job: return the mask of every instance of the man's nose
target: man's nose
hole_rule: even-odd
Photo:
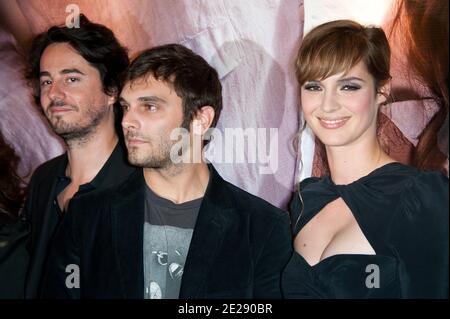
[[[48,93],[47,93],[50,100],[55,101],[60,101],[64,100],[65,96],[65,93],[55,81],[53,84],[52,82],[50,89],[49,87]]]
[[[138,117],[133,110],[129,109],[126,111],[124,111],[121,124],[123,129],[123,130],[127,130],[138,129],[140,125],[139,122]]]

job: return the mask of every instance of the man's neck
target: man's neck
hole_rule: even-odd
[[[108,159],[118,142],[118,138],[114,128],[99,130],[83,143],[73,144],[71,146],[68,150],[68,164],[66,170],[66,175],[70,177],[73,183],[80,185],[92,181],[101,169]]]
[[[158,196],[168,199],[177,204],[182,203],[203,197],[206,191],[208,185],[210,173],[208,167],[205,163],[198,163],[196,164],[176,164],[167,169],[158,169],[144,168],[144,177],[147,184]]]

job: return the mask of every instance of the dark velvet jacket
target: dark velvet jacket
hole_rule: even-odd
[[[29,225],[29,229],[30,233],[28,237],[27,248],[30,260],[26,276],[25,285],[25,298],[39,298],[42,286],[43,273],[45,263],[48,257],[50,246],[54,238],[56,226],[57,226],[56,219],[54,215],[53,202],[59,177],[65,175],[65,171],[68,161],[66,153],[43,164],[35,170],[28,187],[27,197],[23,212],[23,215]],[[121,183],[137,169],[127,164],[126,152],[123,144],[118,143],[105,164],[92,182],[92,190],[84,193],[79,192],[71,199],[71,203],[73,202],[82,201],[84,196],[90,192],[97,192]]]
[[[291,235],[289,218],[287,213],[223,180],[211,165],[210,167],[211,177],[199,211],[185,265],[179,297],[185,299],[218,298],[281,298],[281,273],[292,253]],[[145,182],[142,170],[138,170],[123,185],[98,194],[89,195],[89,199],[72,204],[64,222],[70,224],[71,233],[59,234],[60,253],[61,259],[55,266],[54,273],[59,275],[47,287],[44,297],[69,298],[123,298],[142,299],[144,294],[143,251],[144,208],[144,192]],[[67,274],[64,267],[70,264],[80,265],[80,288],[66,289],[65,281]]]

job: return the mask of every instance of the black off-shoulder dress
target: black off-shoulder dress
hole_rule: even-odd
[[[449,266],[449,198],[448,178],[441,173],[435,171],[425,172],[397,163],[391,163],[378,168],[368,175],[348,185],[335,185],[330,177],[306,179],[299,185],[305,207],[299,219],[302,204],[297,193],[291,204],[291,219],[294,237],[326,205],[339,197],[343,199],[352,212],[363,233],[375,251],[376,255],[348,254],[333,255],[323,260],[311,267],[302,256],[295,252],[284,271],[282,285],[285,298],[448,298]]]

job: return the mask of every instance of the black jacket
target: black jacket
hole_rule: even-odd
[[[21,220],[14,220],[10,218],[5,218],[0,211],[0,299],[24,299],[24,280],[28,259],[28,255],[25,248],[26,246],[28,231],[27,225]]]
[[[58,181],[58,177],[64,174],[68,161],[67,154],[63,154],[43,164],[35,170],[28,187],[28,192],[23,214],[29,224],[30,232],[27,247],[30,259],[25,282],[25,298],[35,298],[39,297],[40,293],[44,265],[48,256],[48,250],[53,238],[56,226],[54,214],[55,212],[52,207]],[[94,180],[96,182],[95,187],[92,191],[84,193],[77,193],[71,200],[70,205],[78,201],[82,201],[84,196],[92,192],[99,192],[111,186],[120,184],[128,178],[136,169],[127,163],[125,147],[122,143],[118,143],[111,155]]]
[[[288,213],[283,211],[223,180],[211,165],[211,177],[198,214],[184,269],[179,298],[197,299],[204,298],[281,298],[280,279],[282,270],[292,254],[291,236]],[[101,193],[89,195],[89,200],[79,201],[73,204],[65,222],[69,223],[72,233],[62,234],[66,238],[58,241],[62,257],[54,270],[61,278],[53,284],[53,289],[47,292],[46,297],[117,298],[142,299],[144,294],[143,252],[144,198],[145,181],[142,170],[138,170],[122,185]],[[80,288],[67,289],[65,283],[67,277],[66,266],[71,264],[80,265]]]

